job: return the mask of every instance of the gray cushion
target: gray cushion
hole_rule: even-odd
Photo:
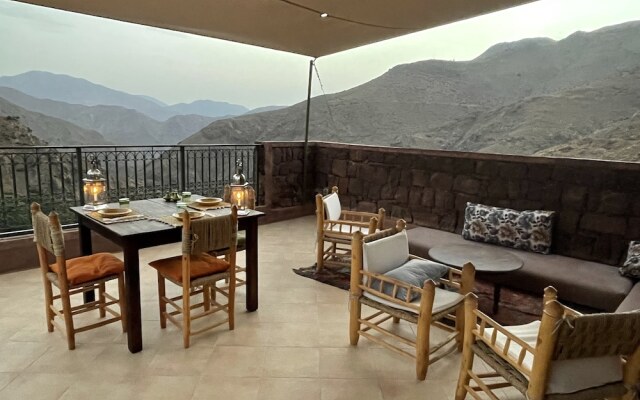
[[[627,256],[626,260],[623,265],[619,270],[620,274],[627,277],[636,279],[640,279],[640,241],[632,241],[629,245]]]
[[[467,203],[465,214],[465,220],[462,235],[464,239],[489,243],[539,253],[548,254],[551,246],[553,218],[555,213],[551,211],[533,210],[518,211],[506,208],[493,207],[474,203]]]
[[[411,259],[400,266],[384,274],[385,276],[422,288],[426,280],[436,280],[444,276],[448,270],[446,266],[432,261],[416,259]],[[406,288],[399,288],[395,297],[402,300],[406,300],[407,292]],[[393,285],[388,284],[384,284],[382,292],[392,297]],[[412,301],[419,297],[419,293],[411,293],[413,294],[409,300]],[[378,286],[373,287],[377,289]]]

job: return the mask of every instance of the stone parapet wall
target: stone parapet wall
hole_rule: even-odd
[[[303,195],[302,191],[303,183],[303,171],[304,147],[302,142],[264,142],[261,152],[264,161],[264,175],[261,175],[261,190],[264,194],[264,203],[267,208],[280,208],[298,206],[313,200],[313,190],[316,186],[314,179],[316,170],[315,168],[316,144],[310,144],[308,150],[307,195]]]
[[[553,252],[582,259],[598,261],[614,265],[620,262],[631,239],[640,239],[640,163],[630,163],[500,155],[322,143],[315,143],[316,187],[338,186],[343,204],[354,209],[373,211],[382,206],[392,217],[401,217],[414,224],[454,232],[460,232],[464,221],[464,211],[467,201],[517,209],[542,209],[558,211],[553,240]]]

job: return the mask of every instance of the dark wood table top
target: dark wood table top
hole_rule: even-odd
[[[156,232],[160,232],[169,230],[180,229],[158,221],[148,219],[110,224],[106,225],[86,215],[91,211],[84,210],[82,206],[71,207],[72,211],[85,218],[92,220],[121,237],[127,237]],[[161,198],[131,201],[129,207],[133,212],[154,218],[170,216],[177,211],[176,203],[168,202]],[[241,219],[262,217],[264,213],[259,211],[251,210],[248,215],[239,215],[238,218],[241,225]],[[230,208],[215,210],[206,211],[212,215],[222,215],[230,212]],[[109,205],[116,208],[120,206],[116,203],[110,204]],[[203,196],[193,195],[192,198],[196,199]]]
[[[436,246],[429,250],[429,256],[434,260],[450,266],[461,268],[466,262],[471,262],[478,272],[492,272],[496,273],[513,271],[522,267],[523,261],[513,253],[501,248],[489,245],[470,244],[456,244]]]

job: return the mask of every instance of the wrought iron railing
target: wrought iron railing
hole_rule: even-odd
[[[80,147],[46,146],[22,147],[0,147],[0,237],[25,233],[31,229],[29,205],[34,201],[41,203],[44,210],[57,210],[64,225],[75,223],[75,218],[69,210],[71,206],[82,205],[84,201],[82,182],[91,158],[98,160],[100,169],[107,180],[107,200],[114,201],[121,197],[128,197],[132,200],[159,197],[172,190],[185,191],[211,196],[221,196],[225,184],[229,183],[234,172],[237,160],[242,160],[245,174],[259,192],[256,145],[175,145],[171,146],[102,146]]]

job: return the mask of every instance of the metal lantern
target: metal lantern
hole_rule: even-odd
[[[95,210],[100,208],[105,205],[106,189],[106,179],[103,177],[101,172],[98,168],[98,163],[95,158],[91,160],[91,167],[87,172],[87,177],[83,179],[83,189],[85,197],[85,202],[84,209],[91,210]]]
[[[243,166],[242,161],[238,160],[236,164],[236,172],[233,176],[230,186],[230,203],[237,206],[240,214],[248,214],[249,193],[250,185],[249,185],[243,172]]]

